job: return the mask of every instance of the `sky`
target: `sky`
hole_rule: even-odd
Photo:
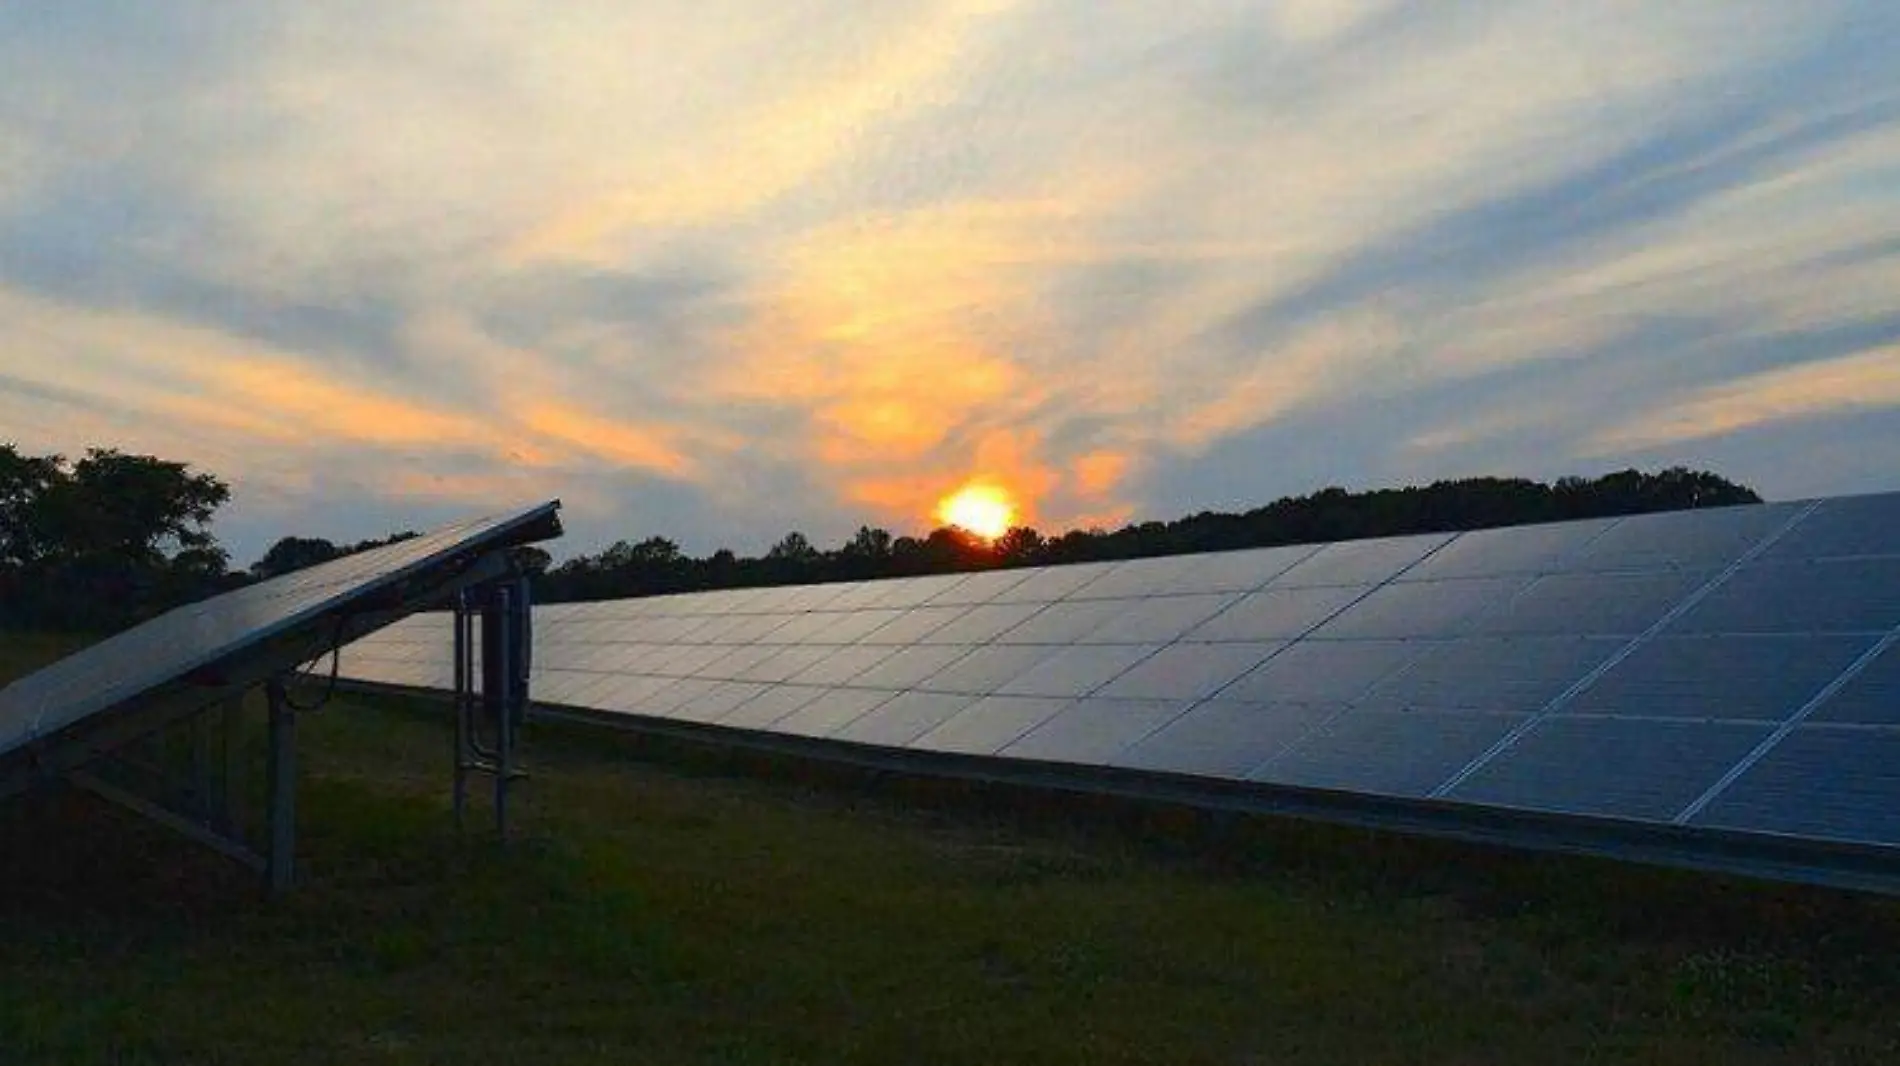
[[[0,6],[0,442],[69,455],[102,445],[190,461],[234,486],[217,530],[242,565],[283,533],[355,539],[559,496],[570,532],[560,555],[659,534],[693,550],[759,551],[790,529],[836,544],[863,523],[919,534],[942,496],[972,479],[1001,484],[1043,531],[1257,506],[1285,494],[1483,475],[1559,476],[1681,464],[1712,469],[1776,498],[1900,488],[1900,5],[1884,0],[1249,0],[882,0],[878,3],[704,1],[97,2]]]

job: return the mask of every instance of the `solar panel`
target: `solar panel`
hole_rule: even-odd
[[[542,702],[621,720],[743,729],[756,743],[779,738],[822,756],[836,740],[925,772],[968,772],[1260,809],[1900,892],[1900,597],[1900,493],[1406,537],[828,586],[828,590],[667,597],[653,607],[690,617],[741,602],[751,618],[733,646],[767,651],[742,679],[765,686],[730,708],[731,689],[676,699],[670,688],[629,700],[605,694]],[[422,664],[395,658],[401,632],[362,641],[345,660],[348,673],[366,682],[400,683]],[[636,658],[589,660],[608,673],[677,673],[678,661],[643,650]],[[641,642],[678,653],[699,637],[644,634]],[[553,645],[582,639],[575,629],[548,627]]]
[[[268,580],[160,615],[0,689],[0,759],[30,744],[40,748],[58,743],[59,734],[81,721],[134,701],[196,672],[211,672],[249,650],[277,640],[314,640],[320,647],[332,634],[325,629],[345,623],[353,615],[388,608],[377,598],[406,584],[449,576],[455,568],[496,547],[544,539],[558,533],[557,504],[551,503],[515,513],[465,522],[435,532]]]
[[[0,689],[0,796],[52,780],[66,780],[257,869],[273,892],[289,888],[294,871],[295,711],[283,679],[315,653],[388,626],[365,657],[391,683],[458,691],[454,807],[460,820],[470,772],[493,774],[497,828],[506,823],[506,790],[513,777],[512,738],[526,704],[529,616],[525,578],[501,550],[560,534],[557,502],[460,524],[258,583],[165,613]],[[235,697],[260,684],[269,695],[265,847],[257,850],[246,838],[230,773],[242,746],[241,705]],[[618,648],[580,646],[573,657],[603,669],[552,684],[561,700],[592,707],[605,683],[618,680]],[[405,615],[454,595],[457,622],[436,618],[390,626]],[[484,748],[470,740],[478,706],[492,717],[493,748]],[[167,755],[166,734],[176,726],[191,731],[185,759]],[[484,625],[480,641],[469,639],[477,616]],[[476,696],[470,682],[478,675],[485,695]],[[212,718],[221,720],[221,743],[214,735]]]

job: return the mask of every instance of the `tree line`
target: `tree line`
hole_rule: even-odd
[[[992,543],[950,526],[909,537],[866,525],[835,549],[821,549],[800,532],[788,533],[761,556],[746,557],[724,548],[696,558],[665,537],[616,542],[599,553],[579,555],[557,565],[540,549],[521,550],[544,603],[753,586],[925,575],[1004,567],[1095,561],[1404,534],[1457,531],[1539,522],[1760,502],[1756,492],[1712,473],[1676,467],[1654,473],[1626,470],[1595,478],[1566,477],[1550,483],[1511,478],[1450,479],[1424,486],[1354,492],[1334,487],[1238,513],[1205,511],[1178,519],[1048,535],[1020,526]],[[217,512],[231,497],[225,481],[183,463],[95,448],[75,461],[59,455],[30,455],[0,443],[0,627],[99,632],[120,628],[186,602],[417,535],[409,531],[350,544],[301,535],[284,536],[247,568],[236,570],[210,530]]]
[[[1239,514],[1205,511],[1171,521],[1148,521],[1113,530],[1085,529],[1049,536],[1022,526],[991,542],[953,527],[941,527],[921,537],[895,535],[884,529],[865,526],[836,549],[820,550],[803,533],[790,532],[760,557],[740,557],[725,548],[700,558],[686,555],[675,541],[662,537],[617,542],[598,554],[577,556],[539,575],[537,597],[545,601],[591,600],[702,590],[950,573],[993,568],[1087,562],[1409,534],[1460,531],[1535,523],[1762,502],[1755,491],[1709,472],[1673,467],[1653,473],[1625,470],[1595,478],[1567,477],[1551,482],[1495,477],[1443,480],[1424,486],[1352,492],[1333,486],[1305,496],[1290,496]]]

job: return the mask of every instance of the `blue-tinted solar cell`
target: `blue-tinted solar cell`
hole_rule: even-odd
[[[1232,552],[1214,553],[1187,557],[1199,560],[1198,564],[1181,573],[1157,591],[1180,595],[1210,592],[1242,592],[1253,591],[1274,580],[1321,549],[1318,545],[1298,545]]]
[[[882,608],[899,609],[919,606],[965,580],[966,574],[950,574],[879,581],[871,583],[880,587],[878,595],[866,605]]]
[[[1312,703],[1352,701],[1362,695],[1375,684],[1429,649],[1413,642],[1365,641],[1304,641],[1289,646],[1253,672],[1241,677],[1219,694],[1224,698],[1252,702],[1281,703]]]
[[[1081,643],[1114,643],[1118,644],[1161,643],[1172,641],[1218,614],[1236,599],[1235,593],[1164,596],[1126,603],[1126,608],[1106,620],[1099,626],[1079,639]]]
[[[1717,574],[1712,571],[1656,571],[1644,573],[1564,573],[1541,577],[1509,603],[1473,621],[1476,633],[1503,636],[1639,636]]]
[[[1203,565],[1207,557],[1202,555],[1178,555],[1130,560],[1107,565],[1108,570],[1068,596],[1071,600],[1120,599],[1180,591],[1181,578],[1195,568]]]
[[[1673,633],[1714,633],[1884,632],[1900,623],[1900,557],[1877,559],[1854,559],[1822,562],[1758,564],[1743,567],[1670,627]]]
[[[1302,636],[1364,595],[1371,586],[1333,586],[1298,589],[1269,589],[1246,595],[1225,610],[1189,632],[1185,639],[1196,641],[1290,640]]]
[[[997,641],[1004,644],[1067,644],[1072,643],[1119,615],[1132,609],[1137,601],[1115,600],[1092,600],[1053,603],[1008,631],[998,636]]]
[[[994,602],[1000,595],[1021,583],[1030,574],[1029,570],[998,570],[969,574],[961,581],[932,596],[928,603],[933,606],[972,605]]]
[[[1449,793],[1451,800],[1656,822],[1669,822],[1765,738],[1771,727],[1742,724],[1555,716],[1532,728],[1511,748],[1480,769]]]
[[[1081,590],[1119,564],[1112,563],[1093,563],[1036,568],[1029,570],[1023,580],[999,593],[992,602],[1001,603],[1045,603],[1073,595],[1085,595]]]
[[[1436,646],[1411,665],[1381,682],[1362,700],[1367,706],[1388,710],[1425,709],[1517,713],[1536,713],[1620,650],[1625,642],[1617,639],[1532,637],[1528,638],[1468,638]]]
[[[1692,821],[1696,825],[1886,845],[1900,841],[1900,733],[1824,726],[1799,726],[1724,791]]]
[[[1473,531],[1464,533],[1406,572],[1406,580],[1437,580],[1451,578],[1520,575],[1531,575],[1562,568],[1563,561],[1579,551],[1612,525],[1614,520],[1600,519]]]
[[[1565,712],[1647,716],[1652,717],[1781,720],[1796,712],[1872,645],[1871,638],[1757,636],[1753,637],[1658,637],[1644,643],[1568,704]]]
[[[1801,512],[1802,504],[1730,507],[1633,516],[1621,520],[1566,561],[1566,569],[1585,571],[1667,569],[1720,569],[1734,562],[1782,528]]]
[[[923,681],[919,687],[932,691],[978,695],[988,695],[1050,655],[1054,649],[1035,645],[995,645],[976,648]]]
[[[1253,771],[1253,779],[1278,784],[1421,798],[1496,743],[1525,718],[1515,715],[1433,712],[1394,712],[1356,708],[1320,725],[1303,740]]]
[[[1504,606],[1512,595],[1522,589],[1528,579],[1517,577],[1495,577],[1422,582],[1398,582],[1380,586],[1314,631],[1316,637],[1342,639],[1400,639],[1418,637],[1452,637],[1464,635],[1471,630],[1471,620],[1490,610]]]
[[[1192,700],[1212,695],[1284,646],[1274,643],[1179,644],[1166,647],[1138,663],[1097,692],[1101,696],[1124,699]]]
[[[1451,536],[1444,534],[1425,535],[1341,542],[1328,544],[1275,579],[1272,584],[1277,588],[1373,584],[1389,580],[1448,541]]]
[[[1810,720],[1821,722],[1891,725],[1900,725],[1900,643],[1888,647],[1840,690],[1815,711]]]
[[[1042,696],[1079,696],[1089,694],[1156,650],[1153,645],[1098,645],[1070,647],[1058,650],[998,690],[1003,694]]]
[[[924,750],[986,755],[993,754],[1072,703],[1069,699],[1040,697],[992,696],[977,701],[917,739],[912,746]]]
[[[1099,765],[1110,763],[1120,753],[1183,713],[1190,704],[1176,700],[1134,700],[1087,698],[1075,701],[1001,751],[1007,757]]]
[[[1110,761],[1116,765],[1165,772],[1233,778],[1241,778],[1299,740],[1313,726],[1343,709],[1340,705],[1262,704],[1217,700],[1204,701]]]
[[[1894,533],[1900,526],[1900,493],[1827,500],[1762,555],[1764,560],[1816,559],[1870,555],[1892,556],[1900,552]]]
[[[949,694],[911,691],[902,693],[831,734],[835,739],[888,746],[904,746],[974,702],[974,697]]]
[[[974,606],[965,613],[947,624],[934,630],[922,639],[924,643],[943,644],[977,644],[986,642],[1026,620],[1040,609],[1040,604],[989,604]]]

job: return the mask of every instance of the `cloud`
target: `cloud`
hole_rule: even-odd
[[[1596,445],[1604,451],[1651,449],[1793,420],[1900,409],[1900,347],[1890,347],[1753,375],[1701,390],[1676,404],[1656,409],[1635,420],[1606,428],[1596,438]]]
[[[1827,426],[1891,450],[1894,438],[1864,432],[1900,337],[1900,97],[1889,70],[1900,10],[1876,0],[1394,4],[1380,0],[1188,0],[1166,6],[913,0],[864,7],[673,0],[545,6],[514,0],[322,7],[276,1],[206,15],[122,3],[108,16],[23,7],[0,13],[0,58],[14,86],[0,112],[0,419],[41,448],[115,443],[202,461],[289,520],[420,512],[539,485],[577,500],[596,539],[662,526],[687,544],[768,543],[789,524],[831,538],[867,520],[915,531],[943,493],[978,475],[1004,480],[1045,528],[1249,502],[1318,486],[1630,460],[1769,462],[1721,443],[1798,424],[1782,483],[1799,492],[1842,455]]]

